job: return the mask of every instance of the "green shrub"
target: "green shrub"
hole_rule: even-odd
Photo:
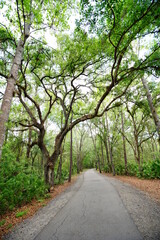
[[[63,183],[64,180],[67,180],[69,175],[69,170],[66,168],[64,167],[66,166],[62,167],[61,179]]]
[[[129,161],[127,165],[127,172],[129,176],[136,176],[137,174],[138,169],[138,165],[134,162]],[[115,167],[115,171],[117,175],[125,175],[125,164],[122,162],[115,162],[114,165]]]
[[[109,173],[110,171],[109,167],[110,166],[106,165],[103,167],[103,171],[106,173]]]
[[[156,158],[158,159],[155,160],[144,162],[143,163],[140,167],[140,170],[138,164],[134,162],[128,161],[127,167],[127,171],[129,176],[136,176],[140,178],[150,179],[159,178],[160,178],[160,159]],[[115,164],[115,171],[117,175],[124,175],[125,173],[125,165],[123,163],[117,162]],[[108,165],[106,168],[106,171],[108,171]]]
[[[16,162],[14,159],[10,159],[6,158],[4,161],[4,155],[1,163],[0,164],[1,173],[0,178],[0,214],[4,213],[8,210],[13,210],[15,206],[19,206],[23,203],[25,203],[30,202],[33,198],[37,198],[41,196],[44,196],[47,190],[47,188],[44,182],[44,179],[41,178],[37,171],[30,168],[26,168],[25,166],[25,162],[23,163]]]
[[[127,171],[129,176],[137,176],[138,168],[138,164],[137,164],[134,162],[128,162],[127,167]]]
[[[156,159],[155,161],[152,161],[152,169],[151,167],[152,171],[152,174],[153,178],[159,178],[160,180],[160,159]]]
[[[119,162],[120,163],[116,163],[115,166],[115,171],[117,175],[124,175],[125,173],[125,168],[124,164]]]
[[[152,179],[156,178],[160,178],[160,159],[155,159],[157,160],[147,161],[149,162],[144,162],[141,167],[141,170],[137,172],[137,176],[141,178]]]

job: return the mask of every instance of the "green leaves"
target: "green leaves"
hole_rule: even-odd
[[[35,197],[37,197],[44,196],[46,192],[46,187],[44,183],[44,180],[42,179],[41,178],[37,172],[30,168],[25,167],[26,163],[20,163],[15,161],[12,153],[9,157],[9,153],[8,155],[3,154],[3,159],[0,165],[1,170],[0,181],[0,212],[1,214],[8,210],[8,209],[12,210],[15,206],[20,206],[22,203],[29,202]],[[26,213],[20,213],[16,216],[19,217],[25,214]]]
[[[16,214],[16,218],[22,217],[23,216],[27,214],[27,210],[19,212]]]
[[[148,161],[149,162],[144,162],[141,167],[141,171],[139,171],[137,172],[137,176],[141,178],[151,179],[158,178],[160,179],[160,159],[157,158],[156,160]]]

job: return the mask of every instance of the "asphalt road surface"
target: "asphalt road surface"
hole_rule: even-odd
[[[107,178],[93,170],[88,170],[83,175],[84,179],[82,184],[79,189],[76,189],[74,193],[70,199],[56,215],[50,221],[39,233],[34,239],[37,240],[143,240],[136,226],[127,210],[124,205],[118,193],[114,187],[107,179]]]

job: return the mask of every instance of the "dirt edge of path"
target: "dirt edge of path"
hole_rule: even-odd
[[[72,182],[68,183],[70,182],[67,181],[63,184],[55,186],[54,190],[51,190],[50,194],[49,192],[48,194],[48,198],[44,199],[38,199],[40,200],[33,199],[31,202],[20,207],[15,208],[15,210],[8,212],[0,217],[0,223],[5,223],[1,226],[0,227],[0,240],[1,240],[3,235],[7,234],[9,232],[18,224],[22,222],[26,219],[33,216],[37,211],[45,206],[56,197],[66,190],[69,187],[74,183],[75,183],[78,177],[78,175],[72,177]],[[25,214],[21,217],[16,217],[16,214],[20,212],[24,212]]]
[[[103,175],[119,180],[125,183],[127,183],[146,193],[154,200],[158,203],[160,204],[160,179],[140,179],[136,177],[132,176],[122,176],[118,175],[114,176],[111,174],[107,173],[103,173]]]

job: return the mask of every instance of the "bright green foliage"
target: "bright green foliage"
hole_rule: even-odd
[[[129,176],[136,176],[138,172],[138,165],[134,162],[129,161],[127,165],[127,172]],[[125,175],[125,167],[124,163],[120,162],[116,163],[115,164],[115,170],[117,175]]]
[[[16,214],[16,218],[22,217],[23,216],[27,214],[27,210],[19,212]]]
[[[8,210],[12,210],[15,206],[20,206],[22,203],[29,202],[35,197],[44,196],[46,192],[46,188],[43,177],[38,174],[36,170],[32,169],[30,168],[32,167],[25,167],[27,166],[27,162],[20,163],[15,160],[15,158],[14,154],[10,153],[10,155],[8,150],[4,149],[4,158],[6,155],[5,162],[2,158],[2,161],[0,165],[1,170],[0,181],[0,213],[3,213]]]
[[[153,161],[152,159],[152,161],[144,162],[141,167],[141,172],[140,170],[137,174],[138,177],[143,178],[151,179],[158,178],[160,179],[160,159],[156,159],[156,160]]]
[[[0,220],[0,227],[4,225],[6,221],[4,218],[1,222]]]
[[[127,171],[129,176],[136,176],[140,178],[151,179],[160,178],[160,159],[158,159],[154,160],[145,162],[141,165],[140,170],[139,169],[138,165],[134,162],[129,161],[127,165]],[[115,171],[117,175],[125,175],[125,166],[123,162],[115,162]],[[109,172],[109,168],[108,165],[105,165],[103,169],[105,172]]]
[[[91,151],[89,151],[85,156],[83,160],[83,165],[84,169],[87,169],[94,168],[94,163],[95,165],[94,161],[95,159],[94,158],[94,154],[93,150]]]

